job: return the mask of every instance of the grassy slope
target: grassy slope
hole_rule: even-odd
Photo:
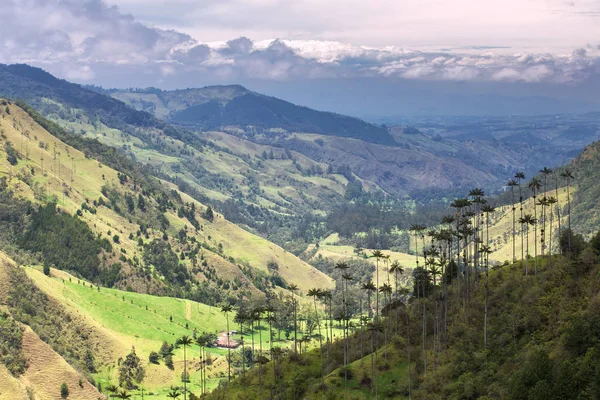
[[[68,212],[73,213],[86,198],[94,199],[101,196],[100,190],[103,185],[109,183],[118,185],[117,171],[85,157],[82,153],[59,141],[34,122],[30,117],[15,105],[10,106],[11,114],[0,117],[0,126],[6,137],[20,153],[22,142],[23,157],[16,166],[12,167],[4,157],[0,157],[0,176],[9,176],[13,187],[24,197],[35,200],[33,188],[36,184],[43,189],[45,196],[54,195],[58,200],[58,205]],[[219,217],[214,224],[205,223],[204,231],[195,232],[199,241],[206,240],[212,246],[216,247],[219,242],[223,243],[226,256],[250,262],[252,266],[265,270],[272,259],[279,262],[281,274],[286,281],[296,283],[303,291],[313,286],[312,281],[316,279],[320,287],[329,287],[333,284],[330,279],[296,257],[264,239],[250,233]],[[115,255],[122,247],[131,258],[136,255],[141,258],[136,241],[128,239],[129,234],[137,231],[138,227],[108,208],[98,206],[98,215],[93,215],[84,211],[83,218],[94,232],[106,236],[109,231],[120,234],[121,244],[116,246]],[[173,237],[185,224],[193,232],[191,224],[170,212],[168,216],[172,223],[169,233]],[[226,276],[239,276],[239,269],[230,262],[222,259],[219,265],[218,274]],[[27,175],[32,168],[35,172],[30,185],[16,178],[19,173]],[[187,202],[196,202],[198,211],[206,207],[185,194],[179,193]],[[4,140],[0,140],[0,152],[4,152]],[[44,143],[48,150],[40,148],[40,143]],[[57,152],[56,161],[53,160],[55,147]],[[209,234],[213,240],[208,240]]]
[[[28,326],[24,326],[23,345],[23,350],[28,362],[28,367],[25,373],[17,378],[13,377],[6,369],[3,364],[0,364],[0,400],[28,400],[27,391],[34,393],[36,399],[43,400],[53,400],[59,398],[59,391],[61,383],[67,383],[70,393],[69,399],[82,400],[96,400],[101,396],[94,386],[90,385],[84,376],[75,370],[58,354],[48,345],[41,340]],[[16,268],[13,262],[7,256],[0,252],[0,282],[8,282],[8,268]],[[8,310],[5,304],[9,289],[8,285],[0,285],[0,310]],[[73,313],[72,318],[82,318]],[[82,379],[82,387],[77,383]]]
[[[256,144],[229,134],[218,132],[198,133],[204,138],[222,147],[227,148],[228,152],[206,147],[200,152],[190,147],[185,147],[193,160],[199,162],[211,173],[231,179],[234,186],[247,197],[246,202],[271,208],[288,214],[301,209],[321,211],[323,204],[319,202],[332,198],[340,199],[343,195],[347,181],[342,175],[303,176],[289,159],[264,160],[259,166],[257,156],[272,152],[278,158],[285,158],[285,153],[281,148]],[[61,120],[56,116],[51,116],[61,124],[77,132],[84,131],[87,137],[93,137],[110,146],[119,147],[128,146],[138,160],[156,166],[164,172],[182,179],[213,200],[223,201],[234,197],[234,193],[225,187],[214,188],[199,180],[188,172],[178,168],[181,163],[186,164],[186,156],[166,155],[149,148],[138,139],[115,129],[111,129],[101,124],[92,125],[85,118],[74,121]],[[327,170],[327,164],[317,162],[296,152],[291,153],[303,170],[314,166]],[[246,182],[250,176],[256,179],[261,189],[255,200]],[[167,141],[172,148],[183,149],[184,143],[169,137]],[[367,183],[367,188],[376,188],[373,184]]]

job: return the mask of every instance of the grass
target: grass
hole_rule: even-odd
[[[167,388],[181,383],[178,378],[183,370],[183,348],[176,349],[174,356],[175,371],[171,371],[163,365],[153,365],[148,362],[148,357],[151,351],[158,351],[163,341],[173,344],[182,335],[193,335],[193,330],[217,333],[226,330],[226,319],[220,309],[195,302],[167,297],[160,297],[112,289],[100,288],[61,271],[52,269],[50,277],[44,275],[39,268],[26,268],[27,274],[41,290],[77,315],[83,315],[85,323],[101,329],[112,343],[110,349],[120,357],[124,357],[133,345],[147,370],[145,389],[156,394],[153,398],[164,400]],[[219,381],[225,377],[227,369],[227,349],[209,348],[209,352],[214,361],[209,371],[208,389],[216,387]],[[199,364],[199,346],[193,345],[188,350],[188,366],[193,384],[200,380],[199,372],[194,372]],[[117,374],[115,364],[111,362],[95,375],[95,379],[106,386],[111,382],[116,384]],[[293,346],[293,340],[268,342],[268,327],[264,321],[262,325],[263,349],[267,352],[272,344],[283,347]],[[244,340],[248,348],[253,340],[251,334],[244,334]],[[259,331],[256,329],[254,337],[256,348],[259,347]],[[230,329],[239,329],[232,321],[234,313],[230,317]],[[339,337],[342,331],[334,327],[334,334]],[[318,341],[313,340],[310,347],[318,346]],[[278,332],[274,329],[275,338]],[[286,338],[282,332],[281,337]]]

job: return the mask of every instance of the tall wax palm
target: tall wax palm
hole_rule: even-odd
[[[543,254],[546,241],[546,208],[548,205],[547,203],[542,206],[542,229],[541,233],[542,237],[541,239],[542,245],[542,256]],[[543,188],[544,192],[543,199],[547,199],[548,195],[547,188],[547,181],[548,175],[552,174],[552,169],[546,168],[548,167],[544,167],[539,171],[543,176],[544,183]]]
[[[189,346],[193,343],[193,339],[190,337],[186,335],[183,336],[177,340],[177,344],[182,345],[184,350],[184,375],[183,373],[184,379],[183,378],[184,386],[184,400],[187,399],[187,381],[189,380],[189,376],[187,368],[187,356],[186,352],[187,346]]]
[[[264,311],[264,307],[258,306],[253,309],[253,318],[257,321],[259,333],[259,356],[257,359],[259,363],[259,395],[262,400],[263,378],[263,367],[262,369],[263,362],[262,339],[262,334],[261,323],[262,315]]]
[[[349,325],[350,313],[348,309],[346,301],[344,303],[343,317],[344,315],[344,351],[345,365],[347,365],[349,361]],[[349,273],[344,273],[342,276],[343,281],[344,293],[348,293],[348,282],[354,279]],[[345,371],[345,381],[347,381],[347,371]]]
[[[319,329],[319,333],[320,355],[321,375],[321,379],[322,385],[324,388],[324,376],[323,359],[322,336],[321,331],[321,327],[318,314],[316,298],[321,296],[321,291],[317,288],[313,288],[308,291],[308,296],[313,297],[315,316],[316,322]]]
[[[225,304],[227,305],[222,306],[221,311],[225,314],[226,318],[227,336],[228,358],[228,380],[230,383],[231,379],[231,352],[230,339],[229,318],[229,314],[233,309],[233,307],[229,304]]]
[[[332,332],[333,327],[332,323],[333,319],[333,309],[332,304],[333,296],[331,290],[321,291],[321,296],[325,298],[328,303],[329,323],[328,322],[329,334],[329,340],[331,345],[333,342],[333,330]],[[327,346],[327,362],[329,359],[329,347],[331,346]]]
[[[384,256],[384,254],[379,250],[375,250],[374,252],[373,250],[371,257],[375,258],[376,260],[376,287],[379,287],[379,262]],[[380,319],[379,318],[379,292],[376,292],[376,320]]]
[[[379,289],[379,292],[383,294],[384,298],[384,302],[386,302],[388,306],[390,303],[391,296],[392,292],[392,287],[388,283],[384,283]],[[384,329],[384,343],[385,348],[384,353],[384,359],[388,360],[387,359],[387,351],[388,333],[388,329]],[[388,321],[392,320],[391,319],[388,314]]]
[[[534,218],[536,222],[534,225],[534,244],[535,264],[534,262],[535,268],[535,274],[537,274],[537,213],[536,196],[539,191],[541,187],[541,182],[535,177],[529,182],[528,186],[532,193],[533,197],[534,213]]]
[[[373,317],[372,307],[371,296],[373,292],[377,290],[377,288],[373,282],[371,281],[364,283],[361,287],[361,289],[366,291],[367,297],[367,305],[369,319]]]
[[[196,342],[199,346],[200,350],[200,360],[201,364],[200,367],[201,385],[202,393],[205,394],[206,390],[206,364],[207,364],[205,348],[208,344],[207,335],[204,334],[197,337]]]
[[[463,223],[463,217],[462,213],[464,209],[469,207],[471,204],[470,200],[466,198],[459,198],[461,199],[456,199],[451,203],[451,207],[456,208],[456,229],[457,233],[461,233],[461,226]],[[456,278],[457,286],[457,298],[460,302],[461,289],[460,284],[461,264],[461,257],[460,236],[457,242],[457,274]]]
[[[559,184],[559,176],[561,175],[556,169],[555,172],[555,197],[558,204],[559,194],[558,190]],[[561,220],[560,207],[556,207],[558,226],[558,235],[560,238],[561,226]],[[559,248],[560,250],[560,245]]]
[[[519,221],[523,226],[523,228],[526,233],[526,255],[525,268],[526,275],[528,275],[528,270],[529,248],[529,227],[530,225],[534,225],[538,222],[537,221],[534,216],[530,214],[525,214],[521,219],[520,217]]]
[[[515,178],[517,181],[519,192],[519,203],[520,213],[519,220],[523,218],[523,199],[521,182],[526,179],[525,178],[525,174],[522,172],[518,172],[515,174]],[[524,241],[524,232],[522,228],[521,231],[521,259],[523,263],[524,257],[524,252],[525,248]]]
[[[378,390],[376,372],[374,360],[375,356],[376,356],[375,339],[378,333],[382,331],[381,326],[377,323],[373,322],[368,326],[368,330],[371,335],[371,374],[372,372],[371,381],[371,392],[375,394],[375,398],[378,399]]]
[[[546,240],[545,236],[546,228],[546,209],[549,204],[548,201],[548,197],[544,196],[539,199],[538,198],[537,205],[541,207],[542,207],[542,218],[541,216],[542,227],[540,231],[540,236],[541,254],[543,258],[544,254],[546,246]]]
[[[433,278],[433,286],[434,308],[434,325],[433,340],[434,348],[433,352],[434,368],[435,369],[437,364],[436,353],[436,336],[439,334],[438,329],[439,325],[438,312],[438,295],[436,294],[437,284],[437,277],[440,273],[440,270],[434,258],[437,253],[432,249],[431,257],[428,261],[428,272]]]
[[[394,275],[394,279],[395,291],[396,301],[399,301],[399,275],[403,274],[404,273],[404,269],[403,268],[398,261],[394,261],[391,266],[390,269],[390,273]],[[396,307],[396,325],[397,331],[399,328],[399,317],[398,313],[399,311],[399,307]]]
[[[516,216],[516,207],[514,195],[514,187],[518,186],[518,182],[514,179],[510,179],[507,184],[511,191],[512,203],[511,207],[512,209],[512,230],[511,234],[512,238],[512,244],[513,254],[512,261],[515,262],[516,260],[516,246],[515,242]]]
[[[561,177],[566,180],[567,186],[567,197],[568,211],[567,209],[568,217],[568,228],[569,232],[568,239],[568,246],[569,254],[571,251],[571,238],[572,234],[571,227],[571,214],[570,191],[570,185],[571,181],[574,177],[572,172],[570,169],[566,169],[561,173]]]
[[[294,352],[297,353],[297,304],[296,300],[294,296],[296,292],[297,290],[298,292],[298,286],[295,284],[291,284],[288,286],[288,290],[292,293],[291,297],[293,310],[294,326]]]
[[[485,204],[481,209],[482,213],[484,213],[486,217],[485,219],[486,229],[486,236],[485,243],[489,246],[491,246],[491,244],[489,236],[489,227],[490,219],[489,221],[490,214],[494,213],[496,209],[492,206],[488,204]]]
[[[239,323],[240,334],[240,338],[242,349],[242,374],[245,375],[246,361],[245,357],[244,334],[244,323],[246,322],[247,318],[246,312],[244,308],[240,307],[236,314],[233,321]]]
[[[414,234],[415,242],[415,248],[416,264],[418,268],[419,262],[418,239],[418,235],[420,231],[422,231],[425,227],[419,224],[413,224],[408,230]]]
[[[552,250],[553,232],[554,212],[554,208],[558,201],[557,200],[554,196],[550,196],[547,200],[548,205],[550,209],[550,222],[549,243],[549,254],[551,255],[553,254]]]
[[[485,258],[485,291],[484,314],[484,349],[487,349],[487,343],[488,321],[488,305],[489,283],[489,255],[492,251],[488,245],[483,245],[481,250]]]

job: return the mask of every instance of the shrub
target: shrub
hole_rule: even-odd
[[[67,398],[69,395],[69,391],[68,387],[66,383],[62,383],[60,387],[60,394],[62,398]]]

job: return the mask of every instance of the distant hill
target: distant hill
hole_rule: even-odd
[[[358,139],[368,142],[379,144],[394,145],[395,141],[386,129],[358,119],[333,113],[318,111],[305,107],[299,106],[283,100],[253,92],[239,85],[230,86],[210,86],[202,88],[170,91],[162,91],[154,88],[133,90],[111,90],[107,93],[141,110],[152,112],[168,121],[205,130],[218,130],[224,127],[238,126],[243,127],[251,126],[267,129],[279,128],[291,132],[313,133]]]

